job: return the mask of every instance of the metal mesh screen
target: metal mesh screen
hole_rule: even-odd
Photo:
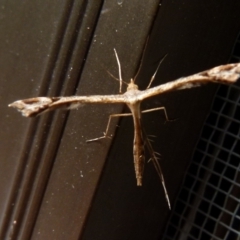
[[[232,86],[220,86],[216,94],[212,109],[204,126],[201,137],[198,143],[191,163],[185,177],[182,187],[180,191],[162,239],[167,240],[191,240],[200,239],[204,240],[213,239],[220,240],[225,239],[227,240],[240,239],[240,137],[240,84],[238,80],[238,83]],[[240,57],[240,42],[238,41],[234,49],[232,61],[239,61]]]

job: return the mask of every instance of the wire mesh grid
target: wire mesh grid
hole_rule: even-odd
[[[180,191],[163,235],[162,239],[167,240],[189,240],[202,239],[227,240],[240,239],[240,85],[239,82],[232,86],[220,86],[216,94],[212,109],[204,126],[201,137],[198,143],[191,163],[186,174]],[[234,53],[232,59],[239,61],[240,53],[236,54],[238,47],[240,50],[240,42],[238,41],[234,49]]]

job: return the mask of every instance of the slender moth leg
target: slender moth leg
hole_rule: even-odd
[[[85,142],[90,142],[97,141],[104,138],[110,138],[112,137],[108,136],[108,132],[111,121],[112,118],[115,117],[121,117],[128,116],[132,116],[132,114],[130,113],[126,113],[124,114],[111,114],[109,117],[106,129],[104,133],[103,133],[104,135],[100,137],[88,140]]]
[[[154,80],[157,73],[162,62],[163,62],[167,55],[165,55],[159,63],[156,70],[151,78],[149,83],[146,89],[149,89],[150,88],[153,81]]]
[[[146,113],[155,111],[162,110],[164,111],[164,116],[165,114],[166,121],[170,121],[168,117],[167,112],[165,107],[158,107],[156,108],[144,110],[143,109],[142,113]]]
[[[155,155],[159,154],[154,151],[149,139],[148,138],[146,135],[145,131],[143,129],[144,134],[146,138],[146,142],[145,142],[149,152],[151,156],[151,158],[150,160],[152,161],[155,168],[161,180],[162,185],[164,190],[165,197],[168,204],[169,209],[171,209],[171,206],[169,197],[166,186],[163,173],[159,162],[159,158]]]
[[[119,93],[123,92],[122,91],[122,83],[123,79],[122,81],[121,67],[120,60],[119,60],[117,52],[115,48],[114,47],[114,51],[116,58],[117,62],[119,71],[119,85],[120,83],[119,89]]]
[[[111,123],[111,119],[114,117],[123,117],[132,116],[132,114],[130,113],[125,113],[121,114],[111,114],[109,117],[106,129],[103,133],[103,136],[92,139],[86,140],[86,142],[90,142],[97,141],[101,139],[107,138],[111,138],[111,136],[108,136],[109,127]],[[160,107],[151,109],[144,110],[140,113],[145,113],[161,110],[163,110],[165,115],[166,120],[169,121],[168,114],[167,116],[166,108],[164,107]]]

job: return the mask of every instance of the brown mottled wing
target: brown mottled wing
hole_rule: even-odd
[[[206,83],[211,82],[225,84],[231,84],[235,82],[239,79],[240,75],[240,63],[234,63],[236,64],[231,64],[223,65],[198,73],[193,75],[175,80],[146,90],[141,92],[141,94],[139,94],[139,99],[141,100],[166,92],[170,91],[175,90],[185,89],[199,86]]]
[[[141,101],[152,96],[158,95],[168,91],[189,88],[198,86],[202,84],[210,82],[214,82],[226,84],[230,84],[235,82],[239,78],[240,74],[240,62],[235,64],[230,64],[224,65],[183,78],[163,84],[159,86],[155,87],[142,91],[138,91],[136,95],[127,94],[119,95],[120,94],[112,95],[74,96],[68,97],[39,97],[21,100],[16,101],[9,105],[9,107],[13,107],[20,111],[23,116],[30,117],[35,116],[42,113],[64,107],[73,108],[77,107],[83,103],[125,103],[131,100],[130,98],[135,101],[136,100]]]
[[[39,97],[20,100],[14,102],[8,105],[11,107],[15,108],[22,113],[23,116],[28,117],[33,117],[45,112],[54,110],[60,108],[66,108],[71,109],[79,107],[81,104],[88,103],[123,103],[124,101],[124,95],[118,95],[120,94],[115,95],[103,95],[81,96],[59,97]]]

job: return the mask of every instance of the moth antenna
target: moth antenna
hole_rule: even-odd
[[[142,66],[143,62],[143,58],[144,58],[147,45],[149,38],[149,36],[148,36],[146,41],[144,47],[141,57],[140,64],[138,68],[137,72],[134,78],[133,77],[133,82],[135,82],[135,81],[138,76]]]
[[[107,70],[106,70],[109,75],[114,79],[118,81],[121,81],[117,78]],[[123,83],[127,85],[129,85],[124,81],[122,80]]]

